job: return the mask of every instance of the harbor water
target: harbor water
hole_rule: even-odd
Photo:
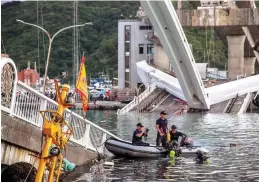
[[[196,114],[191,114],[186,114],[174,116],[167,115],[169,126],[174,124],[179,128],[178,130],[183,132],[195,140],[195,145],[203,146],[210,151],[210,164],[196,164],[193,158],[187,158],[181,157],[171,160],[168,158],[146,159],[139,159],[137,160],[118,158],[113,159],[114,167],[105,170],[100,166],[95,166],[91,173],[87,174],[82,173],[81,177],[73,180],[76,181],[205,181],[259,181],[259,127],[258,114],[231,115],[229,114],[206,114],[202,113]],[[149,128],[149,130],[147,142],[154,144],[156,139],[155,120],[159,117],[158,113],[149,113],[137,114],[133,112],[118,117],[114,111],[87,111],[87,118],[92,121],[123,139],[131,141],[133,131],[136,129],[136,123],[141,122],[145,128]],[[236,144],[236,147],[230,147],[230,143]]]

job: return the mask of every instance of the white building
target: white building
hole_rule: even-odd
[[[153,49],[154,45],[153,42],[149,41],[149,37],[153,35],[153,29],[151,25],[145,23],[140,20],[134,19],[128,19],[123,20],[119,20],[118,25],[118,88],[132,87],[136,87],[141,84],[141,81],[137,74],[136,63],[143,60],[152,61],[153,59]]]

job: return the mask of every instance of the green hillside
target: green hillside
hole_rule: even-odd
[[[69,25],[73,25],[74,21],[74,2],[67,1],[63,1],[54,2],[50,1],[42,2],[31,1],[29,2],[16,2],[6,3],[1,6],[2,14],[1,20],[2,54],[5,50],[16,63],[19,69],[26,68],[28,61],[34,62],[35,61],[40,62],[40,72],[42,76],[45,69],[45,61],[47,56],[48,44],[48,37],[40,31],[38,37],[38,29],[34,27],[29,26],[16,22],[17,18],[32,23],[37,24],[38,18],[38,24],[48,30],[52,35],[60,29]],[[138,8],[140,3],[136,1],[130,2],[108,2],[100,2],[78,1],[78,16],[79,24],[91,21],[95,25],[79,28],[79,54],[85,53],[88,61],[86,61],[88,72],[94,76],[101,71],[108,72],[110,75],[117,74],[117,30],[118,21],[123,13],[125,18],[134,17]],[[226,57],[226,48],[220,40],[216,40],[215,33],[210,30],[189,29],[185,29],[186,34],[189,42],[193,47],[193,51],[197,62],[207,62],[209,54],[209,58],[215,58],[210,62],[210,66],[214,66],[224,68]],[[70,29],[59,34],[54,40],[51,54],[49,70],[49,76],[51,77],[60,75],[64,71],[68,71],[72,76],[73,62],[74,38],[73,34],[74,30]],[[216,46],[209,46],[211,40]],[[203,52],[211,52],[205,54],[205,57]],[[39,40],[39,50],[38,47],[38,38]],[[45,43],[43,45],[43,37]]]

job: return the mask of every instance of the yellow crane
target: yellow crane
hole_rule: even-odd
[[[40,111],[41,114],[44,120],[43,127],[43,134],[45,138],[45,142],[44,147],[41,153],[39,166],[37,172],[35,182],[42,182],[45,169],[48,170],[48,182],[58,181],[60,176],[61,171],[64,166],[64,163],[67,163],[67,160],[63,158],[62,154],[62,150],[64,150],[67,143],[73,134],[73,130],[64,119],[63,114],[65,109],[73,106],[74,105],[66,102],[67,94],[71,86],[65,84],[61,86],[61,91],[60,89],[56,80],[55,79],[56,98],[57,96],[58,107],[57,111],[49,110],[44,111]]]

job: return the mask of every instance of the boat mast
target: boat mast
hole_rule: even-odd
[[[78,38],[78,31],[77,27],[74,27],[74,32],[73,34],[74,38],[73,45],[74,43],[73,48],[73,85],[75,85],[78,74],[79,68],[78,50],[78,44],[79,46],[78,41],[79,41]],[[74,3],[74,25],[77,25],[78,23],[78,1],[75,0]]]

